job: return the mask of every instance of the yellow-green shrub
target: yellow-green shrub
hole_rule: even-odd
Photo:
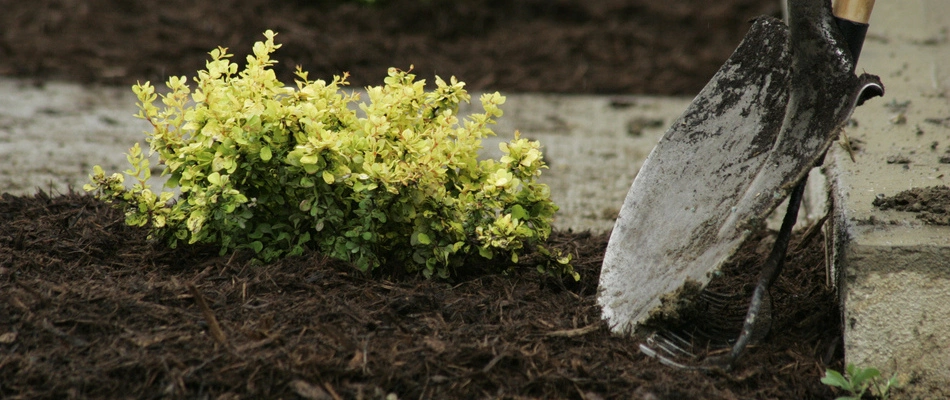
[[[127,154],[132,167],[124,173],[136,182],[128,189],[121,174],[108,175],[97,165],[86,191],[96,191],[100,198],[125,204],[127,224],[149,227],[154,235],[174,246],[179,242],[220,244],[222,253],[235,249],[251,249],[264,261],[301,253],[308,245],[366,270],[389,264],[446,276],[473,254],[489,259],[501,255],[514,261],[526,246],[537,246],[550,235],[550,221],[557,208],[550,200],[547,186],[536,182],[544,165],[538,143],[517,137],[500,146],[505,155],[498,160],[476,160],[482,137],[495,134],[488,128],[502,112],[499,107],[506,99],[497,93],[481,95],[484,112],[459,120],[458,104],[471,98],[454,77],[447,83],[436,76],[436,89],[428,93],[412,73],[391,68],[382,86],[366,88],[367,102],[360,102],[359,95],[342,91],[347,76],[311,81],[298,67],[296,88],[288,87],[276,79],[270,54],[280,47],[269,30],[265,41],[256,43],[241,72],[224,48],[213,50],[205,69],[194,79],[198,87],[192,92],[184,77],[173,77],[166,83],[172,92],[159,96],[148,82],[132,87],[140,102],[138,116],[150,122],[155,129],[145,133],[152,152],[157,153],[168,177],[166,189],[180,189],[179,197],[168,191],[154,192],[148,187],[149,160],[137,144]],[[542,270],[576,276],[566,259],[553,254]],[[164,108],[153,105],[160,96]]]

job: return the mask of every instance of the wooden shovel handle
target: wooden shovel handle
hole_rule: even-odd
[[[836,17],[858,23],[863,24],[868,24],[875,0],[835,0],[833,4],[833,13]]]

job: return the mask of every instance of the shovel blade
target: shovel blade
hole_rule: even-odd
[[[871,97],[883,95],[883,86],[876,76],[854,74],[854,62],[831,14],[830,3],[824,0],[790,0],[790,27],[773,18],[759,18],[738,48],[663,137],[642,166],[626,198],[610,238],[601,271],[598,299],[602,314],[615,333],[628,334],[655,314],[676,317],[678,305],[704,288],[721,266],[822,158],[857,105]]]
[[[685,288],[703,288],[711,278],[710,268],[732,254],[749,232],[724,226],[733,209],[765,162],[782,126],[789,95],[790,57],[788,46],[788,30],[783,22],[771,18],[759,18],[736,50],[660,140],[640,169],[622,207],[609,241],[601,272],[599,302],[612,330],[619,333],[629,333],[661,306],[661,296]]]

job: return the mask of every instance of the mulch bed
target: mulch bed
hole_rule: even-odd
[[[581,282],[540,275],[530,264],[531,256],[505,274],[488,273],[476,267],[450,280],[426,279],[413,275],[363,274],[346,264],[312,253],[261,266],[244,253],[218,255],[216,249],[196,247],[167,248],[148,239],[145,230],[125,226],[120,212],[83,194],[46,194],[0,197],[0,398],[306,398],[310,399],[435,398],[717,399],[830,398],[834,393],[818,381],[826,368],[842,369],[840,314],[833,289],[827,287],[823,244],[819,234],[803,243],[794,239],[784,272],[773,288],[772,333],[750,350],[729,374],[672,369],[640,353],[636,340],[612,336],[599,316],[595,293],[607,235],[556,231],[548,245],[572,253]],[[379,84],[388,66],[413,67],[420,77],[456,75],[472,89],[517,92],[696,94],[748,30],[748,18],[777,12],[775,1],[634,1],[527,0],[519,1],[382,0],[372,7],[349,2],[236,0],[215,2],[91,0],[86,2],[41,0],[6,4],[0,16],[0,75],[126,85],[138,80],[162,81],[169,75],[191,75],[204,66],[207,51],[219,45],[231,47],[239,60],[264,29],[274,29],[284,46],[277,55],[286,80],[296,64],[311,72],[311,79],[350,71],[353,86]],[[716,285],[733,288],[738,307],[744,306],[771,233],[759,232],[736,256]]]
[[[3,196],[0,200],[0,287],[6,312],[0,314],[0,396],[7,398],[125,397],[294,398],[380,398],[392,392],[403,398],[825,398],[832,393],[817,381],[827,363],[840,363],[838,314],[832,290],[826,287],[822,240],[814,240],[789,256],[787,269],[772,291],[774,307],[771,337],[753,348],[730,374],[712,374],[668,368],[639,353],[637,341],[612,336],[600,318],[595,293],[607,236],[582,233],[556,232],[549,244],[573,255],[582,281],[543,276],[528,264],[504,274],[471,272],[450,281],[408,276],[365,275],[348,266],[314,253],[260,266],[243,253],[219,256],[215,249],[198,247],[171,249],[148,240],[146,230],[125,226],[121,212],[84,194],[48,195],[41,193],[28,197]],[[761,254],[759,240],[752,240],[727,269],[730,286],[750,289]]]

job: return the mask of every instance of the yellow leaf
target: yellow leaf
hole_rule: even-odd
[[[217,172],[213,172],[207,176],[207,181],[213,185],[221,185],[221,177],[219,173]]]

